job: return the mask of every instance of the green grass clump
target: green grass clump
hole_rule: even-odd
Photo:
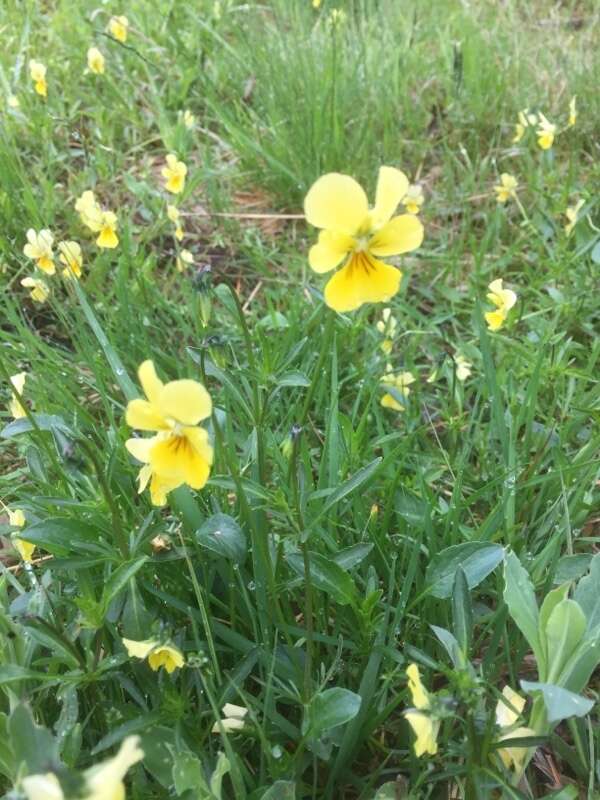
[[[247,3],[134,2],[129,8],[60,1],[52,4],[6,2],[0,12],[4,48],[0,60],[0,301],[1,481],[0,628],[0,787],[11,800],[26,798],[27,775],[55,773],[66,797],[86,795],[89,768],[111,757],[129,736],[139,736],[144,756],[127,774],[127,797],[273,800],[423,798],[592,798],[598,796],[597,619],[600,403],[598,171],[594,138],[598,107],[597,9],[594,4],[399,3],[389,0]],[[320,174],[337,170],[358,178],[373,199],[378,167],[396,165],[424,187],[424,245],[398,262],[405,276],[391,301],[339,316],[323,304],[324,277],[308,269],[307,254],[317,235],[302,219],[302,197]],[[142,394],[135,371],[151,358],[162,381],[190,378],[206,385],[214,405],[207,427],[215,454],[209,481],[200,492],[180,486],[160,509],[137,486],[138,465],[127,452],[126,404]],[[29,227],[82,244],[83,278],[41,275],[23,252]],[[406,713],[415,703],[405,671],[417,663],[430,700],[424,716],[439,724],[436,752],[417,757]],[[100,250],[74,207],[86,189],[118,217],[119,247]],[[167,641],[184,655],[185,665],[171,675],[129,655],[122,639]],[[496,334],[485,325],[487,284],[498,277],[517,293],[517,303]],[[542,152],[532,129],[514,143],[516,115],[527,106],[558,125],[553,148]],[[399,412],[381,406],[387,366],[415,377]],[[512,729],[500,730],[495,710],[507,685],[528,701]],[[189,166],[185,192],[167,196],[161,170],[170,151]],[[519,727],[523,771],[505,767],[498,739]],[[225,734],[218,722],[227,703],[248,708],[243,729]],[[47,64],[48,99],[36,96],[27,70],[30,57]],[[25,371],[24,418],[12,420],[10,377]],[[517,197],[498,205],[492,189],[505,171],[518,179]],[[51,287],[47,303],[34,303],[20,280],[35,273]],[[111,14],[128,14],[131,32],[123,44],[105,33]],[[105,75],[86,73],[86,50],[94,44],[106,55]],[[14,544],[19,534],[37,546],[33,564],[24,565]],[[380,325],[384,306],[397,322],[387,353]],[[172,202],[181,210],[182,240],[166,212]],[[577,223],[568,234],[566,210],[580,202]],[[580,111],[575,127],[567,124],[572,95]],[[25,512],[25,528],[10,523],[15,509]],[[194,263],[177,270],[184,250]]]

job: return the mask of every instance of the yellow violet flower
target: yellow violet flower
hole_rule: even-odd
[[[544,115],[540,112],[538,122],[538,127],[536,133],[538,137],[538,144],[541,149],[546,150],[550,149],[553,144],[556,132],[556,125],[550,123]]]
[[[518,185],[517,179],[512,175],[508,173],[502,173],[500,177],[500,183],[493,188],[497,196],[496,198],[498,203],[505,203],[510,199],[516,197],[516,189]]]
[[[116,233],[118,222],[116,215],[111,211],[102,209],[96,200],[94,193],[87,189],[75,203],[75,208],[78,212],[82,221],[92,232],[97,233],[96,243],[100,248],[104,248],[112,249],[118,246],[119,240]]]
[[[183,655],[179,649],[172,645],[166,644],[162,644],[155,640],[134,641],[123,637],[122,641],[130,657],[142,659],[147,659],[149,665],[153,671],[158,671],[159,667],[164,667],[169,674],[173,673],[175,669],[180,668],[184,665],[185,661]]]
[[[387,355],[391,352],[393,345],[393,340],[396,334],[397,326],[397,319],[393,316],[390,308],[385,308],[382,313],[382,319],[377,322],[376,327],[378,332],[385,336],[384,340],[380,346],[384,353]]]
[[[182,162],[177,160],[177,157],[171,153],[166,156],[166,166],[162,168],[161,174],[166,181],[165,186],[166,190],[173,194],[177,194],[182,192],[185,186],[185,180],[187,172],[187,166]]]
[[[189,130],[193,129],[196,123],[196,118],[189,109],[186,109],[183,114],[183,120],[185,127]]]
[[[87,800],[125,800],[125,787],[123,781],[127,771],[144,757],[144,753],[140,748],[140,738],[136,736],[129,736],[122,741],[120,749],[116,755],[85,771],[83,776],[85,782],[83,797]],[[27,800],[64,800],[64,794],[55,773],[49,773],[26,776],[21,783]]]
[[[472,364],[461,354],[454,354],[453,359],[456,370],[456,377],[460,382],[464,382],[471,374]]]
[[[582,199],[577,202],[575,206],[571,206],[566,209],[565,214],[568,221],[564,228],[567,236],[570,235],[578,220],[578,215],[580,210],[586,202]]]
[[[152,473],[157,475],[157,481],[162,482],[165,493],[185,483],[195,489],[201,489],[208,479],[213,459],[213,450],[206,430],[198,426],[200,421],[209,417],[212,412],[212,404],[209,394],[199,382],[185,379],[163,384],[157,376],[152,361],[146,360],[139,368],[138,375],[147,400],[135,399],[128,403],[126,414],[127,424],[142,431],[155,431],[156,435],[149,439],[133,438],[126,442],[127,450],[141,463],[150,465]]]
[[[245,718],[248,713],[248,708],[229,703],[225,703],[222,709],[223,718],[214,724],[211,730],[212,733],[228,733],[234,731],[241,730],[245,724]]]
[[[112,16],[108,25],[108,30],[111,35],[121,43],[125,43],[127,39],[129,22],[126,16]]]
[[[490,291],[487,295],[487,299],[497,308],[493,311],[485,313],[485,318],[489,328],[492,332],[500,329],[506,320],[509,311],[515,304],[518,296],[511,290],[503,288],[503,279],[498,279],[491,282],[488,287]]]
[[[13,395],[9,405],[9,409],[10,413],[14,419],[18,419],[26,417],[26,411],[13,391]],[[23,396],[24,387],[27,377],[27,372],[21,372],[10,377],[10,382],[12,387],[19,395]]]
[[[34,88],[37,94],[47,98],[46,66],[42,63],[32,59],[29,62],[29,67],[31,79],[34,83]]]
[[[89,70],[95,74],[104,74],[105,70],[105,57],[99,49],[95,47],[90,47],[87,52],[87,63]]]
[[[20,282],[23,287],[31,289],[30,296],[33,301],[41,304],[45,302],[50,294],[50,290],[46,283],[42,279],[31,277],[26,277],[20,281]]]
[[[532,729],[525,727],[514,727],[525,705],[525,699],[506,685],[502,692],[503,700],[498,701],[495,712],[496,722],[500,729],[500,735],[497,740],[501,742],[516,738],[522,738],[536,735]],[[506,769],[513,767],[520,774],[528,751],[528,747],[506,747],[497,751]]]
[[[569,105],[569,110],[568,127],[572,127],[576,125],[577,118],[576,95],[571,98]]]
[[[31,563],[34,550],[35,550],[36,545],[15,536],[12,541],[23,561],[27,563]],[[9,520],[9,524],[13,527],[21,528],[25,526],[26,520],[24,513],[21,509],[15,509],[14,511],[7,509]]]
[[[402,276],[400,270],[377,259],[411,251],[419,247],[423,238],[423,226],[416,216],[408,214],[392,217],[396,208],[406,194],[409,184],[405,174],[395,168],[383,166],[379,171],[375,206],[369,210],[366,194],[360,185],[350,176],[334,173],[325,174],[313,184],[304,201],[305,216],[309,224],[321,229],[317,243],[309,250],[309,265],[317,273],[328,273],[345,260],[344,266],[327,282],[324,294],[326,304],[337,312],[353,311],[368,302],[385,302],[398,292]]]
[[[440,721],[435,719],[428,713],[431,709],[431,702],[429,694],[425,689],[421,681],[419,670],[417,665],[413,663],[407,668],[408,686],[411,695],[414,708],[403,713],[416,736],[416,740],[414,744],[415,755],[419,757],[427,753],[433,755],[437,754],[437,738],[440,726]]]
[[[23,249],[24,254],[29,258],[36,261],[38,268],[49,275],[55,274],[55,265],[53,259],[53,252],[52,248],[54,239],[50,230],[44,228],[38,232],[31,228],[26,232],[27,242]]]
[[[182,240],[184,236],[184,232],[180,220],[180,213],[177,207],[168,203],[167,208],[167,215],[170,221],[174,223],[176,227],[175,230],[175,237],[178,241]]]
[[[419,213],[425,199],[421,186],[415,184],[411,184],[408,189],[402,201],[403,206],[404,206],[409,214],[415,215]]]
[[[410,394],[410,386],[416,379],[411,372],[403,372],[398,374],[394,374],[393,367],[388,364],[386,368],[386,372],[380,381],[405,398]],[[405,411],[404,405],[400,402],[390,393],[386,393],[381,399],[381,406],[398,411]]]
[[[186,249],[182,249],[176,259],[176,265],[178,272],[184,272],[188,267],[194,263],[194,258],[192,253]],[[177,230],[176,235],[177,237]]]
[[[77,278],[81,277],[83,261],[81,246],[76,241],[60,241],[57,246],[59,251],[59,261],[66,266],[62,272],[63,278],[69,278],[73,277]]]

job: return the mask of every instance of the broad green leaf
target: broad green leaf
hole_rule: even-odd
[[[548,656],[546,634],[546,627],[550,616],[556,605],[567,597],[569,589],[569,584],[567,583],[549,592],[544,599],[540,608],[539,617],[539,628],[538,632],[540,643],[544,651],[545,657],[547,662]]]
[[[57,517],[45,519],[27,526],[21,530],[22,539],[37,545],[58,556],[67,555],[78,550],[79,543],[86,542],[96,542],[102,537],[102,532],[88,523],[69,517]]]
[[[592,559],[590,564],[589,573],[579,581],[572,598],[579,604],[587,620],[587,632],[589,637],[593,637],[600,632],[600,553],[597,553]]]
[[[426,583],[434,597],[445,599],[451,596],[456,573],[459,567],[464,571],[468,587],[471,589],[475,587],[494,570],[504,557],[504,549],[499,545],[487,542],[480,542],[476,541],[452,546],[445,549],[436,554],[429,563],[426,574]]]
[[[149,560],[149,556],[143,556],[133,561],[121,565],[114,570],[104,587],[102,601],[105,609],[107,609],[110,603],[128,583],[131,579],[143,566]]]
[[[539,675],[544,677],[546,668],[544,651],[539,638],[539,613],[533,586],[528,573],[521,564],[517,556],[511,551],[505,556],[504,579],[505,584],[503,596],[511,616],[532,649],[537,661]]]
[[[524,681],[520,681],[521,688],[528,694],[542,693],[549,722],[554,723],[573,716],[583,717],[594,707],[594,701],[574,693],[554,684]]]
[[[311,581],[314,586],[329,595],[341,605],[355,605],[357,600],[356,588],[352,579],[348,573],[333,560],[314,552],[310,552],[309,556]],[[302,555],[298,553],[291,553],[286,556],[287,562],[297,574],[304,578],[304,563]]]
[[[548,682],[552,683],[557,680],[562,670],[577,650],[578,646],[582,640],[586,629],[586,619],[579,605],[574,600],[564,599],[555,606],[550,615],[545,630],[545,643],[547,655],[547,668]]]
[[[586,639],[579,647],[575,656],[570,659],[563,669],[558,679],[561,685],[573,692],[580,692],[584,690],[588,682],[591,675],[600,663],[600,636],[594,639]]]
[[[236,520],[226,514],[218,513],[208,519],[195,533],[196,540],[201,546],[206,548],[218,555],[229,559],[237,563],[243,562],[246,556],[247,546],[244,534]]]
[[[589,554],[580,554],[563,556],[558,562],[555,574],[552,583],[561,585],[566,582],[577,580],[583,576],[589,569],[593,556]]]
[[[317,739],[323,732],[339,726],[354,718],[359,711],[361,703],[360,696],[349,690],[339,687],[335,687],[321,692],[313,698],[308,710],[308,733]]]
[[[25,417],[15,420],[4,427],[0,433],[0,438],[7,439],[35,430],[36,428],[43,431],[60,431],[63,433],[73,435],[73,433],[69,427],[61,417],[53,415],[39,414],[34,414],[35,426],[29,417]]]
[[[349,570],[364,560],[374,547],[373,543],[358,543],[340,551],[333,556],[333,560],[341,567],[345,570]]]
[[[277,384],[280,387],[306,387],[310,386],[310,380],[302,373],[298,371],[291,371],[285,373],[278,379]]]
[[[432,624],[430,626],[434,633],[445,649],[451,659],[454,666],[458,669],[463,669],[465,664],[465,659],[458,642],[454,635],[450,631]]]
[[[396,493],[394,500],[394,506],[397,513],[405,520],[413,525],[421,527],[424,525],[427,513],[427,504],[423,499],[413,492],[402,486]]]
[[[0,666],[0,686],[25,680],[44,681],[56,681],[60,680],[59,676],[37,671],[15,664],[6,664]]]
[[[47,771],[48,764],[58,759],[58,746],[56,741],[49,730],[36,724],[33,718],[31,710],[24,704],[19,704],[11,714],[8,722],[9,738],[14,756],[16,765],[22,764],[26,765],[26,774],[33,774]]]
[[[260,800],[296,800],[296,784],[290,781],[278,780],[263,794]]]
[[[173,783],[178,796],[187,791],[192,791],[196,800],[204,800],[212,797],[206,782],[201,762],[193,753],[185,751],[179,752],[174,748],[169,747],[173,763],[172,769]]]
[[[222,800],[222,782],[223,778],[230,770],[231,766],[229,761],[224,752],[220,752],[218,756],[217,763],[210,779],[210,789],[217,800]]]

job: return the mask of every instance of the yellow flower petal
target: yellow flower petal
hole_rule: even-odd
[[[33,554],[35,550],[36,545],[17,537],[13,539],[13,543],[23,561],[27,563],[31,563]]]
[[[148,662],[151,668],[156,672],[162,665],[166,670],[170,675],[176,668],[181,668],[185,662],[183,655],[178,649],[170,645],[161,645],[152,652],[148,657]]]
[[[117,247],[119,243],[119,240],[113,227],[109,225],[104,225],[101,230],[96,240],[96,243],[98,247],[106,249],[113,249]]]
[[[148,359],[141,364],[138,370],[138,376],[145,395],[151,403],[157,403],[164,385],[157,375],[152,361]]]
[[[146,400],[138,399],[134,399],[128,403],[126,414],[126,421],[128,425],[139,430],[152,431],[164,430],[168,428],[167,424],[159,410]]]
[[[367,219],[368,211],[368,201],[364,190],[352,177],[338,173],[330,173],[321,177],[313,184],[305,198],[304,205],[305,216],[309,224],[322,229],[326,229],[351,235],[355,234]]]
[[[126,448],[131,455],[143,464],[148,464],[150,460],[150,452],[152,448],[157,442],[157,437],[152,437],[150,438],[134,438],[128,439],[125,443]]]
[[[21,784],[27,800],[64,800],[64,794],[58,779],[54,773],[30,775],[22,779]]]
[[[419,757],[425,754],[435,755],[437,752],[437,740],[440,724],[439,720],[434,720],[428,715],[418,711],[406,711],[404,715],[416,736],[416,740],[414,744],[415,755]]]
[[[506,314],[501,310],[496,310],[494,311],[485,313],[485,319],[487,323],[490,330],[495,331],[499,330],[503,325],[506,318]]]
[[[202,420],[210,416],[212,412],[212,403],[209,394],[201,384],[192,380],[185,379],[170,382],[163,387],[157,401],[158,410],[165,417],[171,418],[184,425],[195,425]]]
[[[122,741],[120,749],[115,756],[85,771],[86,788],[84,797],[88,800],[125,800],[125,789],[123,781],[128,769],[144,757],[144,752],[139,748],[140,740],[139,736],[129,736]]]
[[[181,480],[188,484],[195,489],[201,489],[206,483],[210,473],[210,464],[205,457],[206,451],[204,447],[199,451],[196,446],[199,440],[193,435],[169,435],[157,442],[152,449],[150,455],[150,462],[154,471],[168,480]]]
[[[376,225],[382,225],[392,218],[393,214],[400,202],[406,194],[409,187],[409,181],[405,174],[396,168],[385,166],[379,168],[378,180],[376,190],[376,196],[375,205],[372,212],[372,219]]]
[[[417,217],[411,214],[398,215],[392,219],[373,235],[368,244],[369,252],[376,256],[381,257],[401,254],[418,248],[422,244],[424,233],[423,225]]]
[[[401,271],[372,257],[362,251],[353,254],[347,264],[330,279],[325,288],[324,297],[328,306],[341,313],[355,310],[365,303],[370,302],[383,302],[387,301],[398,292],[402,276]]]
[[[408,666],[406,672],[408,679],[408,687],[411,694],[412,702],[415,707],[420,710],[430,708],[430,702],[429,696],[422,683],[418,666],[413,663]]]
[[[145,659],[152,650],[157,647],[159,643],[155,640],[151,640],[137,641],[123,638],[122,641],[130,657]]]
[[[513,767],[517,773],[521,772],[529,748],[525,747],[508,747],[502,748],[497,751],[506,769]],[[502,742],[515,738],[522,738],[536,736],[535,731],[526,727],[520,727],[501,737],[497,740]]]
[[[522,711],[527,701],[508,685],[503,688],[502,695],[507,702],[499,700],[496,706],[495,712],[496,722],[501,728],[508,728],[516,722]]]
[[[327,272],[336,267],[353,247],[355,243],[353,237],[343,233],[336,232],[332,230],[322,230],[319,235],[317,244],[313,245],[310,249],[309,254],[309,265],[315,272],[320,273]]]
[[[381,398],[380,404],[381,402],[382,407],[391,409],[399,412],[403,412],[407,409],[395,398],[391,394],[387,393]]]

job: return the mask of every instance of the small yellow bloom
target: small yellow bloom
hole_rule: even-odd
[[[550,149],[553,144],[556,132],[556,125],[550,123],[544,115],[540,112],[538,122],[538,128],[536,132],[538,139],[538,144],[541,149],[546,150]]]
[[[488,287],[490,291],[487,295],[487,299],[496,306],[496,310],[485,313],[485,318],[489,328],[492,332],[500,329],[506,320],[509,311],[515,304],[518,296],[511,290],[503,288],[503,279],[497,279],[490,283]]]
[[[7,103],[8,107],[12,109],[16,109],[20,107],[20,102],[17,96],[13,94],[12,94],[7,97]]]
[[[573,96],[569,104],[569,110],[568,127],[572,127],[576,125],[577,117],[576,96]]]
[[[169,644],[162,644],[156,640],[152,640],[136,641],[123,638],[123,643],[127,651],[129,656],[141,659],[147,659],[149,665],[153,671],[158,671],[159,667],[164,667],[169,674],[173,673],[175,669],[182,667],[185,662],[184,657],[180,650],[174,646]]]
[[[390,308],[385,308],[382,313],[382,319],[377,322],[376,327],[379,333],[386,336],[380,346],[384,353],[388,356],[391,351],[393,346],[393,340],[396,334],[397,326],[397,320],[392,314]]]
[[[26,411],[18,399],[14,391],[9,407],[9,411],[14,419],[18,419],[26,417]],[[27,372],[21,372],[10,377],[10,382],[13,388],[19,395],[23,396],[24,387],[27,376]]]
[[[407,253],[419,247],[423,238],[423,226],[416,216],[408,214],[392,217],[396,208],[406,194],[409,183],[403,172],[391,167],[380,167],[375,206],[369,210],[367,198],[361,186],[351,177],[337,173],[326,174],[315,182],[305,198],[304,209],[308,223],[321,229],[317,243],[309,250],[309,264],[316,273],[327,273],[344,261],[343,267],[334,274],[325,287],[324,297],[327,305],[338,312],[353,311],[368,302],[386,302],[398,292],[402,276],[401,271],[377,258]]]
[[[505,203],[510,199],[516,197],[516,189],[518,185],[518,182],[514,176],[508,173],[502,173],[500,177],[500,184],[493,186],[497,196],[496,198],[498,203]]]
[[[321,4],[321,0],[312,0],[312,6],[314,9],[318,9],[319,8]]]
[[[120,42],[123,43],[127,41],[129,23],[127,17],[123,16],[112,16],[108,25],[108,30],[112,36]]]
[[[472,365],[462,354],[456,354],[452,357],[455,364],[456,372],[456,377],[460,382],[464,382],[471,374]]]
[[[516,738],[534,736],[535,732],[531,728],[522,727],[514,728],[517,721],[523,710],[526,700],[508,686],[505,686],[502,692],[503,700],[499,700],[496,706],[496,723],[500,729],[500,735],[497,740],[501,742]],[[522,770],[528,747],[506,747],[497,751],[506,769],[513,767],[519,774]]]
[[[166,190],[174,194],[182,193],[185,186],[185,180],[187,172],[187,166],[182,162],[177,160],[177,157],[172,153],[167,155],[166,160],[166,166],[162,168],[161,173],[166,182],[165,185]]]
[[[571,206],[566,209],[565,214],[568,221],[564,228],[567,236],[570,235],[578,220],[578,215],[580,210],[586,202],[582,199],[577,202],[575,206]]]
[[[408,189],[402,201],[403,206],[405,207],[408,213],[415,215],[419,213],[425,199],[421,185],[413,184],[408,187]]]
[[[189,130],[193,129],[196,124],[196,118],[189,109],[186,109],[183,114],[183,120],[185,127]]]
[[[87,189],[75,203],[75,208],[78,212],[83,223],[93,232],[98,234],[96,244],[101,248],[113,249],[118,246],[119,240],[116,233],[118,222],[116,215],[111,211],[102,209],[96,200],[94,193]]]
[[[167,215],[170,221],[172,221],[176,226],[174,235],[179,242],[184,238],[184,231],[181,225],[180,220],[180,213],[176,206],[169,204],[167,207]]]
[[[194,258],[192,253],[186,249],[182,249],[176,259],[176,265],[178,272],[184,272],[188,267],[194,263]],[[177,236],[177,230],[176,233]]]
[[[65,265],[65,269],[63,269],[62,274],[64,278],[69,278],[73,277],[77,278],[81,277],[83,261],[81,246],[76,241],[60,241],[57,246],[60,254],[59,257],[60,262]]]
[[[139,486],[138,491],[139,494],[143,493],[149,483],[151,501],[152,505],[159,507],[165,506],[167,500],[167,496],[169,492],[177,488],[180,484],[179,479],[170,480],[163,477],[154,472],[150,464],[145,464],[140,470],[138,477]]]
[[[215,723],[210,731],[213,733],[219,733],[223,730],[224,733],[241,730],[245,724],[245,718],[248,713],[248,708],[229,703],[226,703],[222,709],[223,718],[219,723]]]
[[[401,396],[407,398],[410,393],[410,386],[416,379],[410,371],[402,372],[398,374],[394,374],[393,367],[388,364],[386,368],[386,372],[380,380],[383,384],[389,387]],[[391,393],[386,393],[381,399],[381,406],[398,411],[405,411],[405,406]]]
[[[87,52],[87,63],[89,70],[95,74],[104,74],[105,70],[105,57],[99,49],[95,47],[90,47]]]
[[[185,483],[195,489],[201,489],[208,479],[213,459],[213,450],[206,430],[198,426],[200,421],[209,417],[212,412],[212,404],[209,394],[201,384],[192,380],[178,380],[163,384],[157,376],[152,361],[148,360],[140,366],[138,374],[147,400],[136,399],[129,402],[126,413],[127,424],[142,431],[153,431],[157,434],[149,439],[135,438],[126,441],[127,450],[141,463],[150,465],[152,473],[142,476],[146,481],[156,476],[156,480],[164,494]]]
[[[37,94],[46,98],[47,94],[46,67],[44,64],[33,59],[30,59],[29,64],[30,76],[34,83],[34,88]]]
[[[27,277],[19,281],[23,287],[31,289],[30,296],[32,300],[41,304],[45,302],[50,294],[50,290],[46,283],[42,279],[31,277]]]
[[[38,268],[49,275],[55,274],[55,265],[53,259],[53,236],[50,230],[44,228],[38,233],[33,229],[28,229],[26,236],[28,241],[23,250],[24,254],[29,258],[36,261]]]
[[[415,753],[417,757],[427,753],[433,755],[437,754],[437,738],[440,726],[440,721],[431,716],[431,700],[421,681],[419,670],[417,665],[413,663],[407,668],[408,686],[411,695],[414,708],[405,712],[404,715],[416,736],[416,740],[414,744]]]
[[[31,563],[34,550],[35,550],[35,544],[26,541],[18,537],[14,536],[12,541],[23,561],[27,563]],[[13,527],[21,528],[25,526],[26,520],[24,513],[21,509],[15,509],[14,511],[7,509],[9,520],[9,524]]]
[[[512,140],[513,143],[518,143],[523,138],[525,131],[525,127],[519,121],[515,125],[515,131],[514,136]]]

